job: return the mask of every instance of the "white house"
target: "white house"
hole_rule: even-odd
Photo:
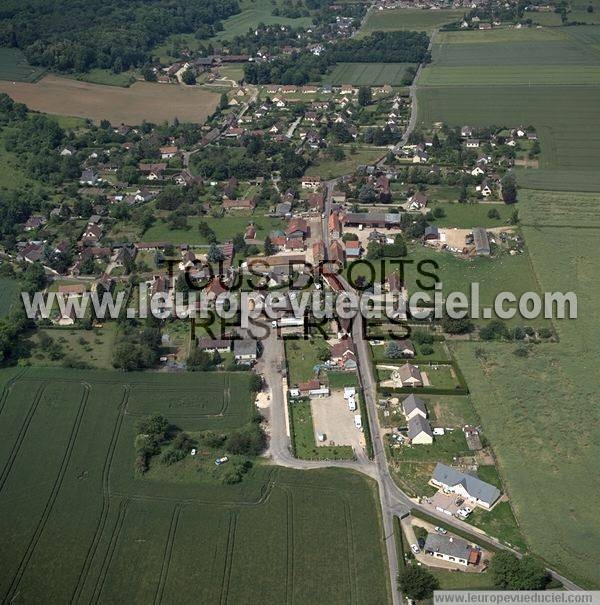
[[[458,470],[441,463],[438,463],[435,468],[430,481],[431,484],[442,489],[446,492],[458,494],[467,500],[472,504],[479,506],[485,509],[490,509],[500,497],[501,493],[496,487],[481,480],[477,477]]]

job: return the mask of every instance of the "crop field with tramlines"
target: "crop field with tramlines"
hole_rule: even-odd
[[[0,601],[9,602],[98,603],[316,603],[383,603],[388,599],[384,548],[375,486],[366,479],[342,470],[299,472],[257,463],[241,483],[234,485],[211,483],[193,475],[185,481],[170,480],[168,473],[139,476],[134,473],[134,424],[140,416],[159,412],[186,431],[232,429],[247,422],[253,413],[247,373],[143,374],[14,368],[0,371]]]

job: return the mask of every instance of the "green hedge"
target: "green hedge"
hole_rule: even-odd
[[[498,552],[503,550],[485,539],[485,538],[476,533],[471,533],[448,524],[438,518],[421,511],[420,509],[412,509],[411,514],[416,517],[433,524],[434,526],[438,526],[443,528],[454,534],[473,542],[493,552]]]
[[[401,520],[399,516],[394,516],[393,521],[393,528],[396,550],[399,568],[406,567],[405,551],[405,547],[403,534],[401,524]]]
[[[365,400],[364,393],[362,390],[358,393],[359,395],[358,399],[359,403],[359,410],[361,414],[363,424],[363,428],[365,437],[365,442],[367,454],[370,460],[373,460],[374,456],[374,451],[371,432],[368,412]]]

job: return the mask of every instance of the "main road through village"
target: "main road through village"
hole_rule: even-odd
[[[404,493],[396,484],[391,476],[387,462],[383,438],[379,425],[376,406],[376,385],[368,342],[364,337],[362,321],[353,321],[352,338],[357,355],[359,379],[365,400],[375,457],[371,460],[362,452],[356,452],[357,461],[308,461],[297,459],[292,455],[288,423],[285,368],[285,352],[282,339],[278,337],[275,330],[270,330],[263,342],[263,353],[259,368],[270,391],[269,417],[270,437],[268,454],[275,464],[303,470],[333,467],[346,468],[366,474],[377,482],[381,507],[385,545],[388,559],[392,605],[400,605],[402,598],[397,586],[399,566],[393,528],[394,516],[402,517],[414,509],[418,509],[440,519],[444,524],[474,534],[474,542],[479,532],[489,542],[500,548],[514,552],[518,557],[522,555],[463,521],[447,516],[421,504]],[[407,143],[417,121],[417,84],[422,68],[421,64],[410,88],[411,114],[405,132],[397,147],[401,147]],[[332,206],[332,194],[337,180],[326,181],[325,208],[321,223],[322,239],[326,255],[329,247],[328,219]],[[549,573],[569,590],[581,590],[576,584],[548,568]],[[345,280],[339,279],[347,292],[352,290]],[[437,30],[432,33],[429,50],[432,46]],[[376,163],[381,166],[385,158]]]

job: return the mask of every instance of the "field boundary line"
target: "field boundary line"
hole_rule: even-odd
[[[348,564],[350,595],[350,601],[355,603],[358,605],[358,588],[357,584],[358,570],[356,562],[356,557],[354,537],[352,522],[351,512],[349,503],[346,498],[342,498],[344,505],[344,518],[346,529],[348,556]]]
[[[80,598],[89,574],[91,567],[94,558],[106,524],[110,509],[110,493],[109,480],[110,470],[124,416],[124,411],[126,407],[129,395],[129,385],[125,385],[123,395],[118,409],[118,413],[109,444],[102,471],[102,507],[95,531],[84,562],[71,597],[70,603],[76,603]]]
[[[109,544],[103,560],[100,573],[96,581],[90,602],[93,603],[98,603],[106,582],[106,580],[122,530],[130,501],[124,498],[119,505],[119,512],[111,533]]]
[[[154,598],[154,604],[159,605],[162,601],[171,561],[174,544],[181,511],[181,504],[177,504],[173,510],[170,523],[168,535],[161,565],[161,570]]]
[[[235,539],[238,517],[238,513],[234,511],[230,513],[230,518],[228,531],[226,548],[222,583],[220,599],[219,601],[220,605],[227,605],[229,591],[233,564],[233,554],[235,543]]]
[[[294,600],[294,568],[293,564],[294,558],[294,519],[293,494],[291,490],[283,488],[286,494],[286,527],[287,537],[286,560],[286,605],[292,605]]]
[[[54,481],[51,492],[47,500],[40,519],[32,536],[25,552],[22,558],[17,571],[10,585],[7,593],[4,599],[8,602],[12,601],[28,565],[40,539],[53,508],[61,488],[68,467],[70,463],[72,454],[86,408],[90,390],[89,385],[83,384],[83,390],[75,419],[70,431],[66,447],[61,462],[58,473]]]
[[[26,416],[16,437],[13,445],[10,451],[9,456],[2,471],[0,474],[0,493],[1,493],[10,474],[16,458],[17,457],[34,415],[45,391],[47,385],[44,381],[39,387],[30,406]]]
[[[0,398],[0,416],[2,413],[6,402],[11,391],[14,386],[26,372],[26,367],[25,369],[20,370],[17,374],[7,381],[3,388],[2,394]]]

